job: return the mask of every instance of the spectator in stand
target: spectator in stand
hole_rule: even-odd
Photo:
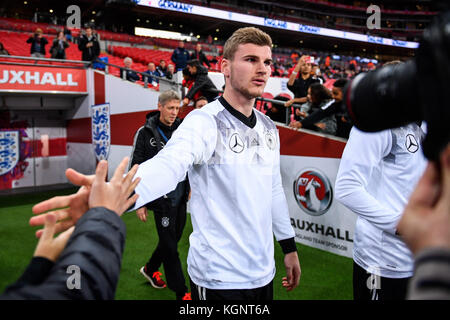
[[[8,51],[4,48],[4,46],[0,41],[0,55],[10,55]]]
[[[153,86],[157,86],[159,82],[159,79],[156,77],[160,77],[160,73],[156,70],[155,64],[152,62],[151,61],[148,65],[148,70],[144,73],[149,76],[143,76],[143,80],[144,82],[146,78],[147,80],[147,82]]]
[[[125,68],[121,68],[120,71],[120,75],[122,79],[125,79],[131,82],[135,82],[139,80],[140,80],[140,78],[138,74],[135,71],[131,70],[125,70],[127,69],[131,69],[133,61],[132,60],[130,57],[126,57],[124,60],[124,64]]]
[[[72,37],[71,30],[69,28],[65,27],[63,32],[65,37],[68,42],[71,42],[72,41]]]
[[[66,54],[65,49],[69,47],[69,45],[65,39],[64,34],[61,30],[58,34],[57,38],[54,39],[50,50],[51,56],[51,58],[60,59],[66,59]]]
[[[267,116],[273,121],[284,123],[286,123],[286,113],[287,109],[282,105],[272,103],[270,109],[265,112],[266,116]],[[286,97],[278,95],[279,96],[274,97],[274,100],[287,101],[290,99]]]
[[[333,84],[332,92],[332,96],[335,101],[336,106],[336,110],[335,110],[337,126],[336,136],[348,139],[352,126],[353,126],[351,120],[348,116],[346,112],[342,112],[341,105],[343,98],[343,92],[344,88],[348,81],[347,79],[341,78],[336,80]]]
[[[48,41],[44,36],[43,38],[43,33],[41,29],[37,28],[35,31],[34,36],[29,38],[26,42],[31,44],[30,52],[32,57],[44,58],[45,56],[45,47],[48,43]]]
[[[201,108],[208,103],[208,99],[207,101],[206,97],[202,96],[200,97],[199,98],[195,100],[194,107],[195,109],[199,109]]]
[[[187,67],[182,71],[183,76],[182,85],[183,88],[186,88],[186,90],[182,89],[184,94],[187,90],[188,93],[194,84],[194,81],[192,76]],[[180,119],[184,119],[190,112],[194,110],[194,106],[193,104],[187,105],[189,104],[183,104],[180,109],[178,116]],[[202,96],[202,95],[201,91],[197,91],[193,98],[192,97],[192,101],[196,101],[196,99]]]
[[[174,71],[175,73],[175,68],[173,64],[169,64],[167,68],[167,70],[165,76],[167,79],[171,80],[173,79]]]
[[[78,47],[81,52],[82,50],[82,60],[85,61],[94,61],[99,56],[100,52],[100,47],[99,42],[97,37],[93,32],[93,30],[91,26],[87,26],[85,29],[85,34],[81,35],[79,39]]]
[[[301,106],[301,111],[296,110],[296,119],[302,119],[298,121],[296,120],[291,122],[289,126],[296,128],[304,128],[328,134],[335,135],[337,127],[335,117],[333,113],[328,110],[333,105],[334,101],[329,90],[319,83],[314,83],[309,88],[307,97],[309,102]]]
[[[314,63],[312,66],[311,75],[312,79],[319,80],[317,81],[321,84],[324,84],[325,82],[325,80],[321,73],[321,71],[318,64]]]
[[[288,107],[295,103],[300,103],[302,104],[307,102],[307,98],[308,88],[314,83],[320,82],[318,80],[311,77],[311,68],[312,68],[310,56],[302,56],[299,60],[291,74],[287,85],[288,89],[294,94],[294,98],[286,102],[285,106]],[[297,78],[298,71],[301,75]]]
[[[161,59],[159,64],[157,68],[156,69],[159,74],[160,77],[165,77],[165,76],[167,72],[167,68],[168,68],[165,60]]]
[[[182,74],[183,74],[182,87],[183,87],[187,88],[188,91],[191,89],[194,83],[194,81],[193,77],[188,68],[189,67],[187,67],[183,69]],[[198,97],[199,97],[202,95],[200,94]],[[194,99],[195,101],[195,96]],[[200,93],[199,91],[198,93]]]
[[[218,91],[216,87],[208,75],[208,71],[205,67],[201,66],[199,60],[191,60],[186,64],[194,80],[194,84],[188,92],[183,100],[183,104],[186,105],[189,103],[189,100],[192,100],[197,92],[201,91],[203,95],[208,99],[208,102],[212,102],[218,95]]]
[[[211,67],[210,63],[208,60],[206,56],[202,50],[202,48],[201,44],[197,43],[196,48],[189,58],[192,60],[198,60],[203,67],[206,64],[209,70]]]
[[[183,74],[182,87],[187,89],[187,93],[193,87],[194,83],[194,79],[187,66],[182,72]],[[180,110],[179,117],[180,118],[184,119],[190,112],[194,110],[194,106],[193,105],[183,104]],[[199,89],[195,94],[191,100],[195,102],[198,98],[202,97],[202,93]]]
[[[175,65],[176,72],[181,71],[187,66],[187,63],[189,59],[189,53],[184,47],[184,41],[180,41],[179,43],[179,47],[175,49],[171,57],[172,62],[176,64]]]

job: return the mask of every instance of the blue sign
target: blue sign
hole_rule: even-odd
[[[299,26],[298,31],[303,32],[316,34],[320,34],[320,28],[318,27],[311,26],[299,24]]]
[[[158,6],[163,9],[167,9],[177,11],[188,13],[192,13],[193,5],[191,5],[173,1],[161,0],[158,2]]]
[[[110,126],[110,104],[101,104],[92,106],[92,141],[95,154],[98,161],[103,160],[107,160],[109,153],[111,141]]]
[[[384,44],[383,39],[383,38],[372,36],[367,36],[368,42],[373,43]]]
[[[276,28],[287,29],[287,22],[285,21],[276,20],[274,19],[264,18],[264,25],[267,26]]]

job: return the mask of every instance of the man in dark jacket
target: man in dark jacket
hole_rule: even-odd
[[[190,60],[187,65],[189,71],[194,79],[194,84],[187,93],[185,98],[183,100],[183,104],[186,105],[193,99],[195,94],[199,91],[201,91],[203,96],[207,98],[208,102],[212,102],[218,95],[218,91],[216,87],[208,75],[208,71],[205,67],[201,66],[199,60]]]
[[[184,69],[185,68],[190,57],[189,53],[184,47],[184,43],[185,42],[181,41],[179,43],[179,47],[175,49],[171,57],[172,62],[175,63],[175,68],[176,72],[177,72]]]
[[[31,43],[30,51],[31,55],[31,56],[36,57],[44,58],[46,53],[45,48],[45,47],[48,43],[48,40],[44,37],[42,36],[43,32],[40,28],[37,28],[33,37],[30,37],[27,41],[27,43]]]
[[[158,269],[163,263],[168,287],[176,293],[177,300],[191,300],[186,286],[181,263],[179,257],[177,245],[181,237],[186,221],[186,204],[189,193],[189,185],[187,178],[178,184],[175,190],[166,195],[147,204],[136,211],[138,217],[141,221],[146,222],[149,209],[153,210],[159,239],[157,247],[147,263],[140,269],[140,273],[148,280],[153,287],[161,289],[166,286]],[[139,164],[152,158],[164,147],[182,121],[177,116],[180,106],[180,96],[174,91],[170,90],[161,93],[158,99],[159,112],[148,113],[146,124],[135,133],[133,152],[130,165]]]
[[[190,59],[193,60],[198,60],[202,66],[205,64],[206,64],[209,69],[210,67],[210,63],[202,50],[201,44],[197,44],[196,47],[195,51],[191,54]]]
[[[82,60],[85,61],[92,61],[96,59],[100,54],[100,47],[99,42],[97,38],[93,33],[92,27],[88,26],[85,30],[85,34],[81,35],[78,43],[78,47],[81,52],[82,50]]]
[[[120,77],[125,80],[127,80],[131,82],[135,82],[140,80],[141,79],[140,77],[135,71],[131,70],[133,62],[131,58],[130,57],[126,57],[125,59],[124,57],[124,68],[120,68]]]
[[[0,300],[30,299],[34,300],[47,299],[55,300],[68,299],[114,299],[116,289],[121,266],[121,262],[125,241],[125,224],[120,218],[124,211],[137,200],[137,195],[129,196],[140,180],[131,181],[137,170],[137,166],[130,170],[124,178],[124,172],[129,159],[124,158],[108,184],[105,180],[107,174],[108,166],[106,161],[101,161],[97,167],[96,175],[88,177],[69,169],[66,174],[70,181],[76,184],[84,180],[90,188],[83,187],[75,194],[59,197],[55,197],[33,206],[33,213],[41,213],[50,210],[54,211],[33,217],[30,221],[31,225],[45,225],[43,232],[38,231],[39,241],[31,261],[23,274],[14,284],[10,285],[0,297]],[[66,222],[56,222],[64,211],[67,215]],[[63,232],[54,239],[54,233]]]

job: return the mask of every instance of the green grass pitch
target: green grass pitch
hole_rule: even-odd
[[[277,272],[274,281],[274,300],[345,300],[352,299],[352,260],[344,257],[313,248],[297,244],[302,271],[300,285],[293,292],[286,292],[281,285],[281,280],[285,273],[281,248],[275,243],[275,256]],[[32,215],[31,210],[33,205],[52,196],[72,193],[76,189],[22,195],[8,196],[0,195],[0,294],[10,284],[17,280],[24,270],[32,257],[37,241],[34,234],[37,229],[29,226],[28,221]],[[125,213],[122,217],[127,227],[126,245],[122,262],[122,268],[116,293],[116,299],[123,300],[175,300],[175,294],[168,289],[154,289],[139,272],[139,268],[145,264],[156,245],[158,239],[151,211],[147,223],[139,221],[134,212]],[[181,240],[179,244],[179,254],[184,268],[187,285],[189,285],[186,269],[186,261],[189,244],[188,237],[192,230],[189,214],[188,220]]]

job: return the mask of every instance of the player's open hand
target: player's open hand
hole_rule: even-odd
[[[129,159],[125,157],[118,166],[112,178],[109,183],[106,182],[107,170],[108,169],[107,162],[103,160],[98,164],[94,181],[92,185],[89,200],[89,208],[98,207],[104,207],[115,212],[120,216],[133,204],[137,201],[138,195],[136,194],[130,197],[140,180],[140,178],[136,178],[133,182],[133,178],[137,171],[138,165],[135,165],[124,177],[124,173]]]

